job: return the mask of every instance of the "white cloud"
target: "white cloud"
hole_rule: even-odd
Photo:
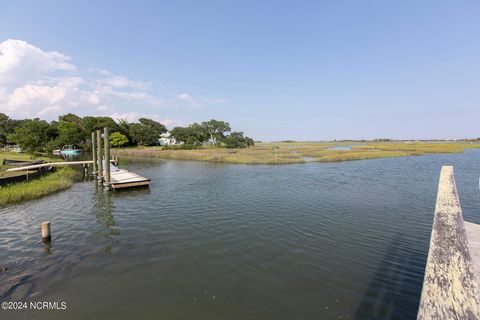
[[[15,118],[27,118],[40,117],[47,120],[56,119],[59,115],[71,112],[82,116],[112,114],[118,118],[125,118],[132,122],[141,117],[148,117],[163,123],[168,126],[187,125],[183,122],[158,116],[158,109],[168,106],[177,107],[193,107],[197,108],[206,105],[228,103],[228,99],[218,98],[203,98],[193,97],[188,93],[175,94],[171,93],[167,99],[151,93],[151,83],[133,80],[125,76],[115,74],[105,69],[91,67],[81,70],[74,65],[68,55],[55,51],[47,51],[21,40],[14,40],[10,39],[0,43],[0,112]]]
[[[139,81],[133,81],[124,76],[114,75],[110,75],[110,77],[98,80],[99,83],[102,84],[107,85],[118,88],[123,88],[127,87],[134,88],[140,90],[148,90],[151,84]]]
[[[68,62],[71,58],[64,54],[54,51],[46,52],[24,41],[10,39],[0,43],[0,85],[17,85],[21,83],[25,83],[38,80],[46,76],[53,75],[59,71],[73,71],[76,69],[74,65]]]
[[[186,93],[182,93],[177,96],[178,97],[176,98],[185,103],[189,106],[195,108],[201,107],[206,104],[209,105],[221,104],[225,104],[229,102],[229,100],[228,99],[220,98],[207,98],[199,99],[193,98],[190,94]]]
[[[87,73],[79,71],[70,61],[70,57],[57,51],[47,52],[24,41],[18,40],[7,40],[0,43],[0,111],[15,118],[40,117],[51,120],[64,113],[74,112],[80,115],[91,114],[97,114],[104,111],[114,111],[120,107],[127,108],[138,107],[138,105],[154,107],[160,107],[165,104],[164,100],[148,93],[149,83],[132,80],[125,76],[116,75],[106,70],[89,68]]]
[[[193,98],[190,94],[186,93],[182,93],[178,95],[178,99],[179,99],[187,103],[189,106],[194,107],[200,107],[201,105],[197,100]]]

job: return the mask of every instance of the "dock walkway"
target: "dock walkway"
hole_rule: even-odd
[[[441,171],[429,250],[417,319],[480,319],[480,225],[464,221],[453,172],[453,166],[443,166]]]

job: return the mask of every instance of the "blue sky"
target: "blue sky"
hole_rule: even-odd
[[[36,116],[51,120],[66,112],[124,117],[133,121],[140,116],[148,116],[164,122],[170,127],[213,118],[229,121],[233,128],[260,140],[303,140],[397,138],[459,138],[480,136],[480,1],[153,1],[16,1],[0,1],[0,111],[13,117]]]

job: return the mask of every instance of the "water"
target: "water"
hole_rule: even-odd
[[[93,182],[76,183],[71,189],[42,199],[0,209],[0,264],[9,268],[0,274],[0,301],[67,301],[67,310],[47,311],[0,311],[2,319],[248,319],[414,319],[417,312],[432,223],[439,172],[442,164],[453,164],[465,219],[480,224],[478,179],[480,172],[480,151],[468,150],[463,154],[422,156],[333,163],[312,163],[276,166],[226,165],[197,162],[137,160],[124,166],[152,179],[152,188],[111,194],[97,189]],[[51,247],[40,242],[40,221],[51,220],[53,237]]]
[[[352,149],[353,147],[358,146],[364,146],[367,144],[355,144],[351,145],[344,145],[334,146],[326,149],[329,150],[344,151],[348,151]]]
[[[333,147],[327,148],[327,150],[346,151],[348,151],[352,149],[352,146],[335,146]]]

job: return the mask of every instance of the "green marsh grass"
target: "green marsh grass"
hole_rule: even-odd
[[[115,150],[117,155],[138,156],[144,156],[180,160],[192,160],[225,163],[250,164],[278,164],[301,163],[309,161],[328,162],[358,160],[380,158],[388,158],[436,153],[461,153],[466,148],[480,148],[480,143],[429,142],[417,142],[413,143],[403,142],[361,142],[341,141],[343,142],[292,142],[258,143],[253,147],[244,149],[232,149],[208,147],[190,150],[164,150],[160,147],[154,148],[132,148]],[[331,150],[330,147],[352,145],[352,150]],[[278,147],[278,162],[275,154],[274,147]]]
[[[36,199],[68,188],[72,185],[79,175],[79,171],[69,167],[64,167],[56,170],[52,173],[46,174],[46,175],[31,181],[12,184],[0,188],[0,206],[4,206],[28,200]]]

